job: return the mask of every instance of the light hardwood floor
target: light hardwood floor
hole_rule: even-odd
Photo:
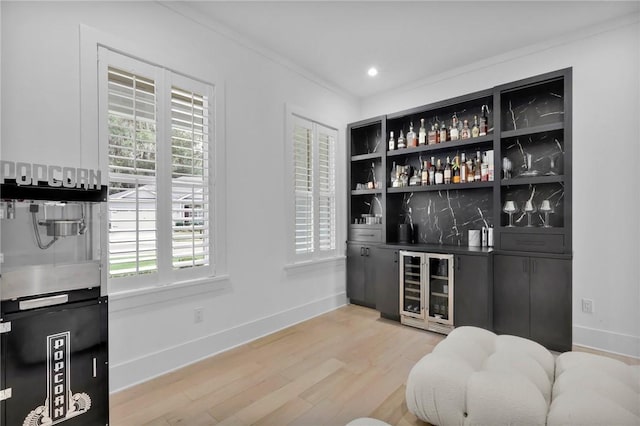
[[[315,426],[344,425],[356,417],[373,417],[395,425],[426,425],[407,411],[404,395],[407,376],[413,365],[444,338],[440,335],[403,326],[397,323],[380,319],[377,311],[349,305],[147,382],[112,395],[110,403],[111,426],[224,425],[306,425]]]

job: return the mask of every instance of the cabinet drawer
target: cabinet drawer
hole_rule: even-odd
[[[564,251],[564,235],[560,234],[524,234],[508,233],[508,231],[501,233],[500,249],[504,250],[508,250],[534,252],[563,253]]]
[[[378,242],[382,242],[382,229],[365,229],[359,228],[353,229],[353,228],[349,230],[349,240],[352,241]]]

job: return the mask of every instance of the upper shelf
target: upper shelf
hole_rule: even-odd
[[[560,183],[564,181],[564,175],[552,175],[550,176],[542,176],[522,177],[518,177],[510,179],[501,179],[501,186],[529,185],[537,184],[556,183]]]
[[[493,181],[481,181],[479,182],[465,183],[449,184],[445,184],[421,186],[393,187],[387,188],[387,193],[400,193],[413,192],[436,191],[448,190],[463,189],[471,189],[492,187],[494,183]]]
[[[432,145],[425,145],[416,147],[404,148],[391,151],[387,151],[387,156],[390,157],[395,156],[410,155],[416,153],[434,151],[449,150],[454,148],[469,147],[481,144],[488,143],[493,141],[493,134],[489,134],[489,135],[473,138],[461,140],[444,142]]]
[[[383,154],[379,153],[367,153],[369,154],[365,154],[355,155],[351,157],[351,161],[361,161],[373,159],[381,159]]]
[[[502,138],[507,138],[533,134],[547,132],[551,131],[560,130],[564,128],[564,122],[558,122],[560,123],[555,123],[536,126],[519,129],[515,130],[504,131],[500,134]]]

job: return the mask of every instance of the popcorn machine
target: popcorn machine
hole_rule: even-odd
[[[91,170],[1,161],[0,166],[0,337],[1,341],[0,382],[0,426],[31,426],[63,424],[67,426],[108,425],[108,411],[107,293],[101,270],[101,218],[105,217],[106,187],[100,185],[100,173]]]

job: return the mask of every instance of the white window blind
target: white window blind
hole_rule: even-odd
[[[108,72],[109,194],[109,273],[111,277],[138,274],[157,271],[156,198],[156,99],[155,84],[152,79],[127,72],[110,66]]]
[[[301,120],[296,120],[293,131],[294,173],[295,215],[295,253],[299,254],[312,253],[314,246],[314,217],[313,184],[312,174],[313,170],[313,134],[311,123],[306,123]]]
[[[174,218],[172,228],[172,263],[174,268],[209,265],[209,218],[208,158],[209,136],[207,96],[172,86],[171,95],[171,135],[172,145],[171,162],[172,196],[173,201],[172,214]]]
[[[318,129],[318,206],[319,210],[318,221],[318,227],[319,249],[322,251],[331,251],[336,249],[336,206],[335,183],[335,137],[328,132],[326,128],[320,127]]]
[[[213,225],[222,226],[212,210],[213,199],[224,199],[224,194],[216,193],[213,176],[214,110],[214,90],[212,86],[151,64],[100,48],[99,57],[101,128],[101,146],[107,153],[109,177],[108,220],[108,276],[113,289],[126,289],[208,278],[214,275],[213,265],[214,245]]]
[[[294,217],[293,224],[293,261],[301,261],[334,255],[336,248],[335,146],[338,131],[292,113],[289,119],[291,123],[290,160],[292,165]]]

